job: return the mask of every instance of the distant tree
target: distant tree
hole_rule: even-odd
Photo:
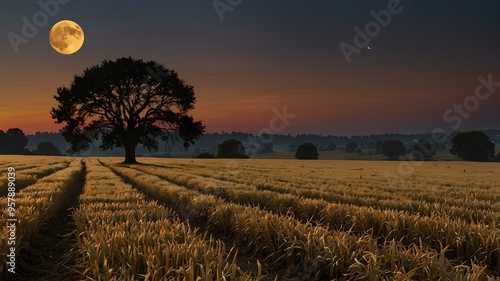
[[[2,130],[0,130],[0,154],[4,154],[7,153],[7,148],[8,150],[7,143],[7,137],[6,133]]]
[[[356,152],[357,147],[358,149],[358,144],[356,142],[352,141],[346,144],[345,152],[349,153],[353,153]]]
[[[235,139],[230,139],[232,140],[227,140],[222,143],[218,145],[218,157],[221,158],[249,158],[245,153],[245,149],[242,143],[239,141]]]
[[[291,152],[296,151],[297,147],[298,146],[294,143],[290,143],[288,147],[288,151]]]
[[[392,140],[390,141],[386,141],[382,146],[382,154],[391,160],[397,160],[400,156],[404,156],[405,152],[405,147],[403,143],[401,141],[397,140]]]
[[[37,146],[37,147],[33,153],[33,154],[40,155],[60,156],[61,155],[61,151],[50,142],[40,142]]]
[[[118,58],[116,61],[103,61],[101,65],[94,66],[85,70],[83,75],[75,76],[70,87],[63,86],[57,89],[57,93],[54,97],[58,103],[57,108],[52,108],[51,113],[52,117],[58,123],[65,123],[61,133],[72,146],[71,152],[77,153],[89,148],[91,142],[100,139],[102,143],[99,147],[103,150],[111,149],[115,147],[123,147],[125,151],[125,163],[136,163],[136,148],[139,144],[150,150],[159,150],[158,138],[166,142],[181,139],[186,149],[205,132],[201,121],[195,121],[189,113],[194,107],[196,100],[193,87],[186,84],[184,80],[180,79],[175,71],[165,68],[162,64],[152,61],[146,62],[130,58]]]
[[[273,145],[272,143],[264,143],[262,144],[261,144],[257,152],[259,154],[268,153],[272,153],[274,152]]]
[[[324,149],[326,151],[335,151],[337,149],[337,145],[336,144],[332,142],[333,143],[328,144]]]
[[[318,151],[315,145],[311,143],[303,143],[305,144],[301,144],[297,149],[295,154],[295,158],[300,159],[318,159],[318,155],[319,157]]]
[[[421,139],[413,145],[413,149],[412,154],[414,159],[419,161],[422,160],[431,159],[435,154],[436,156],[436,147],[437,147],[436,143],[431,140],[427,139]]]
[[[11,128],[6,132],[0,131],[0,154],[26,154],[27,150],[25,148],[28,142],[28,140],[22,130],[17,128]]]
[[[495,157],[495,144],[489,140],[489,137],[485,134],[481,132],[477,131],[470,131],[457,134],[452,140],[452,148],[450,149],[450,153],[467,161],[487,162],[493,160]]]
[[[500,162],[500,152],[496,154],[495,160],[496,162]]]
[[[216,158],[215,155],[208,152],[201,152],[203,153],[199,153],[197,156],[197,158],[205,159]]]

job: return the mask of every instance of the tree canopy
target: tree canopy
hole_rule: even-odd
[[[239,141],[235,139],[229,139],[231,140],[227,140],[222,143],[218,145],[218,157],[221,158],[249,158],[245,153],[245,149],[242,143]]]
[[[180,138],[186,148],[202,135],[204,127],[200,121],[195,121],[189,113],[194,107],[196,100],[193,87],[186,84],[184,80],[180,79],[175,71],[168,69],[156,62],[133,59],[129,57],[111,61],[105,60],[99,65],[87,68],[82,75],[76,75],[69,87],[64,86],[57,89],[57,93],[54,97],[58,103],[57,108],[52,108],[51,113],[52,117],[56,122],[65,124],[62,133],[65,138],[72,146],[71,152],[75,153],[88,149],[93,141],[101,140],[100,148],[104,150],[120,147],[125,148],[125,163],[136,163],[135,150],[138,144],[150,150],[158,150],[158,137],[163,141],[174,141]]]
[[[28,152],[25,148],[28,143],[28,140],[22,130],[17,128],[11,128],[5,132],[0,129],[0,154],[23,154]]]
[[[405,152],[405,147],[404,145],[401,141],[397,140],[391,140],[383,143],[382,148],[382,154],[391,160],[397,160],[400,156],[404,156]]]
[[[456,135],[452,140],[452,148],[450,149],[450,153],[467,161],[487,162],[493,160],[495,157],[495,144],[489,140],[488,136],[482,132],[476,131],[472,131],[468,132],[463,132]]]
[[[36,150],[32,152],[34,153],[32,154],[41,155],[61,156],[61,151],[53,144],[50,142],[40,142],[37,146]]]
[[[346,144],[345,152],[350,153],[355,153],[358,148],[358,144],[356,142],[352,141],[351,141]]]
[[[300,159],[318,159],[318,155],[319,157],[318,151],[315,145],[311,143],[303,143],[305,144],[301,144],[297,149],[295,154],[295,158]]]

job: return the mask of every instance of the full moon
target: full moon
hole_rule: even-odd
[[[84,33],[81,27],[76,23],[72,21],[67,20],[63,20],[55,24],[52,28],[49,35],[49,39],[50,43],[54,50],[61,54],[70,55],[75,53],[83,46],[84,40]]]

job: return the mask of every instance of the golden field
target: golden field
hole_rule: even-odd
[[[7,166],[16,168],[16,257],[18,277],[36,280],[500,280],[500,164],[438,161],[422,162],[391,161],[220,159],[180,159],[138,158],[138,165],[123,165],[120,158],[91,158],[16,156],[0,156],[0,173],[2,212],[0,219],[5,226],[8,217]],[[8,233],[4,230],[0,239],[0,252],[6,253]],[[48,241],[61,246],[40,250],[36,240]],[[61,221],[66,226],[55,235],[50,234]],[[6,262],[0,264],[0,272],[6,277]],[[57,221],[53,218],[63,215],[66,219]],[[36,268],[28,274],[24,272],[27,268]]]

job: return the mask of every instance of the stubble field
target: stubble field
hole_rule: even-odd
[[[1,280],[16,277],[23,280],[500,280],[500,165],[496,163],[435,162],[415,163],[380,161],[338,161],[182,159],[139,158],[139,165],[123,165],[120,158],[84,158],[17,156],[0,156],[1,218],[0,252],[4,261],[0,264]],[[7,264],[11,240],[15,241],[15,275],[7,272],[11,265]],[[11,218],[17,219],[13,239],[7,224]],[[9,180],[8,167],[15,168],[15,181]],[[15,182],[15,193],[8,193],[9,182]]]

